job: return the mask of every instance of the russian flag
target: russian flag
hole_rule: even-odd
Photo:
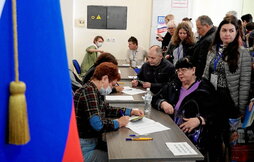
[[[20,81],[25,82],[27,87],[26,92],[28,119],[31,139],[26,145],[12,145],[7,143],[8,131],[8,114],[9,90],[9,83],[14,80],[13,34],[12,29],[12,19],[11,0],[0,0],[0,162],[47,162],[74,161],[76,162],[83,161],[77,130],[72,98],[70,77],[69,77],[63,27],[59,0],[37,0],[33,1],[17,0],[18,35],[19,55],[19,65]]]

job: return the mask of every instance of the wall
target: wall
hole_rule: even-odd
[[[254,19],[254,11],[253,6],[254,8],[254,1],[252,0],[243,0],[243,2],[242,15],[250,13],[250,15],[251,13]]]
[[[151,16],[152,21],[151,30],[150,45],[160,45],[161,47],[161,42],[157,41],[156,38],[157,20],[158,16],[165,16],[169,14],[173,14],[177,23],[181,22],[182,18],[187,17],[189,17],[189,14],[188,14],[191,9],[190,8],[190,1],[187,0],[188,2],[187,8],[172,8],[171,2],[173,2],[170,0],[153,0],[152,17]],[[163,36],[167,33],[166,32],[162,34]]]
[[[151,18],[151,12],[152,0],[92,0],[76,0],[72,3],[74,3],[74,19],[85,19],[85,27],[80,27],[75,24],[74,27],[74,36],[73,38],[74,42],[73,46],[74,50],[73,57],[77,59],[81,63],[86,52],[86,48],[91,45],[95,36],[99,35],[103,36],[105,41],[101,49],[108,52],[112,53],[117,59],[125,59],[126,55],[126,52],[128,48],[128,41],[127,41],[130,36],[135,36],[138,40],[140,46],[146,49],[149,47],[150,34]],[[116,6],[127,6],[127,30],[116,30],[94,29],[87,29],[86,24],[87,20],[87,5],[93,5]]]
[[[168,13],[174,13],[178,22],[185,16],[193,18],[192,22],[195,28],[195,21],[197,17],[204,14],[209,16],[217,27],[218,25],[225,15],[227,11],[234,10],[238,12],[238,19],[244,14],[251,13],[254,17],[254,12],[253,8],[254,4],[254,0],[188,0],[188,9],[183,10],[181,9],[176,9],[172,10],[170,6],[172,0],[98,0],[76,0],[72,1],[68,0],[61,0],[62,13],[64,26],[67,51],[70,68],[73,68],[71,61],[74,57],[81,63],[84,56],[86,47],[92,43],[94,36],[101,35],[106,39],[102,49],[115,55],[119,59],[124,59],[128,47],[127,39],[131,36],[137,37],[139,41],[139,45],[147,49],[148,49],[151,44],[159,43],[154,40],[154,31],[155,25],[153,24],[156,20],[156,16],[166,15]],[[123,6],[128,6],[127,25],[127,30],[109,30],[87,29],[86,27],[87,5]],[[75,20],[80,19],[85,20],[85,27],[80,27],[75,24]],[[153,12],[156,7],[159,13]]]
[[[193,18],[193,22],[195,25],[195,20],[201,15],[208,15],[212,20],[215,26],[218,26],[227,12],[233,10],[237,12],[238,14],[238,18],[240,18],[242,14],[243,0],[191,0],[192,2],[192,10],[191,17]]]
[[[66,48],[67,53],[68,61],[69,68],[73,69],[72,63],[73,53],[73,2],[69,0],[60,0],[61,5],[61,9],[63,22],[65,36]]]

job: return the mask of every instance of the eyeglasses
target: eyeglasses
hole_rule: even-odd
[[[167,28],[170,30],[171,29],[175,29],[172,27]]]
[[[184,73],[190,68],[178,68],[180,69],[176,69],[176,73]]]

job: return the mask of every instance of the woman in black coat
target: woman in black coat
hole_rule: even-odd
[[[207,80],[198,80],[195,74],[195,68],[192,63],[189,57],[183,57],[177,62],[175,67],[178,77],[178,79],[174,81],[163,87],[159,93],[153,97],[152,103],[152,107],[171,115],[176,123],[189,138],[197,147],[203,154],[207,161],[207,157],[214,158],[218,158],[221,152],[221,148],[220,131],[217,127],[219,123],[217,123],[219,116],[216,109],[217,107],[217,100],[215,94],[215,90],[212,84]],[[209,159],[214,161],[217,159]],[[206,155],[211,154],[208,156]]]

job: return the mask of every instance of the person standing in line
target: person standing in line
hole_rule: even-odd
[[[93,41],[93,44],[86,49],[86,53],[87,52],[85,55],[81,65],[81,77],[85,75],[85,74],[88,70],[95,62],[98,56],[98,52],[101,53],[105,52],[103,51],[98,49],[102,46],[102,45],[104,41],[103,37],[101,36],[96,36]]]
[[[164,50],[162,51],[165,51],[168,45],[168,43],[169,43],[172,36],[170,34],[168,30],[167,31],[164,37],[160,34],[157,34],[156,40],[157,38],[157,40],[162,42],[162,46],[160,47]],[[174,20],[174,16],[173,14],[169,14],[165,16],[165,23],[167,27],[168,27],[167,25],[169,21]]]
[[[230,150],[230,142],[232,143],[233,136],[235,135],[237,127],[241,120],[240,118],[244,116],[245,109],[248,103],[248,98],[250,85],[251,71],[251,59],[250,55],[246,49],[239,45],[239,30],[237,20],[233,15],[229,17],[225,17],[224,19],[220,24],[216,32],[212,47],[208,54],[205,68],[203,76],[211,82],[214,86],[217,92],[216,96],[218,99],[220,104],[217,109],[221,115],[221,119],[219,118],[221,125],[217,128],[222,130],[222,134],[223,140],[225,147],[225,153],[229,152],[228,156],[224,155],[226,160],[231,157]]]
[[[167,50],[165,58],[167,59],[174,64],[181,58],[186,56],[190,47],[191,47],[194,45],[195,41],[194,35],[191,28],[187,22],[181,22],[177,27],[171,40],[169,44],[168,50]]]
[[[212,43],[212,42],[216,29],[213,25],[213,23],[209,16],[203,15],[199,17],[198,18],[196,21],[197,33],[199,34],[200,38],[192,48],[190,48],[189,53],[188,55],[192,56],[194,61],[195,61],[194,63],[196,67],[196,76],[200,78],[202,77],[206,62],[207,55],[209,48]]]

